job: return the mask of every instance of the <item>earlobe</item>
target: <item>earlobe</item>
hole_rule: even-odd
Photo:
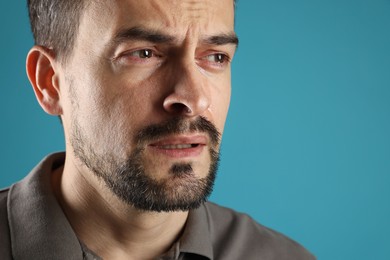
[[[39,46],[34,46],[30,51],[27,56],[26,65],[27,74],[34,91],[37,99],[39,103],[45,112],[52,115],[62,115],[62,108],[60,104],[60,92],[58,76],[58,72],[56,69],[56,62],[53,55],[51,51],[43,47]]]

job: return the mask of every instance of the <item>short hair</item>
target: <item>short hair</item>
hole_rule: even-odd
[[[68,55],[70,54],[75,42],[82,14],[85,8],[86,2],[85,0],[27,0],[30,22],[35,44],[49,48],[53,50],[56,56],[60,61],[65,62]]]
[[[87,0],[27,0],[30,22],[35,44],[49,48],[53,50],[57,59],[64,63],[66,63],[67,58],[71,53],[74,46],[79,27],[81,16],[87,5]],[[234,8],[236,5],[236,0],[234,0]]]

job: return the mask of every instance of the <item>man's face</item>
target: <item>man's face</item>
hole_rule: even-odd
[[[234,9],[232,0],[172,0],[168,1],[150,0],[118,0],[114,1],[94,1],[90,3],[81,19],[78,35],[72,55],[64,68],[64,76],[60,78],[63,89],[61,99],[68,155],[73,156],[78,163],[103,180],[113,193],[126,202],[140,209],[157,211],[186,210],[197,206],[210,194],[217,166],[220,142],[219,135],[223,130],[230,99],[230,62],[235,52],[234,35]]]

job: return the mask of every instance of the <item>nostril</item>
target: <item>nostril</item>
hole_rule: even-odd
[[[192,112],[192,110],[188,107],[186,106],[185,112],[188,114],[191,114]]]
[[[191,108],[190,108],[184,104],[182,103],[174,103],[172,104],[171,105],[171,112],[173,112],[179,114],[191,114],[192,112]]]

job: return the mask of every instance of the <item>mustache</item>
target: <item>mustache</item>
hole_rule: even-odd
[[[220,142],[221,133],[217,130],[216,126],[204,117],[200,116],[194,120],[190,120],[186,118],[180,117],[175,117],[164,122],[157,124],[150,125],[139,131],[139,132],[136,136],[136,140],[138,144],[143,144],[147,142],[155,141],[166,136],[177,134],[193,133],[195,132],[206,133],[209,137],[212,145],[217,146]]]

